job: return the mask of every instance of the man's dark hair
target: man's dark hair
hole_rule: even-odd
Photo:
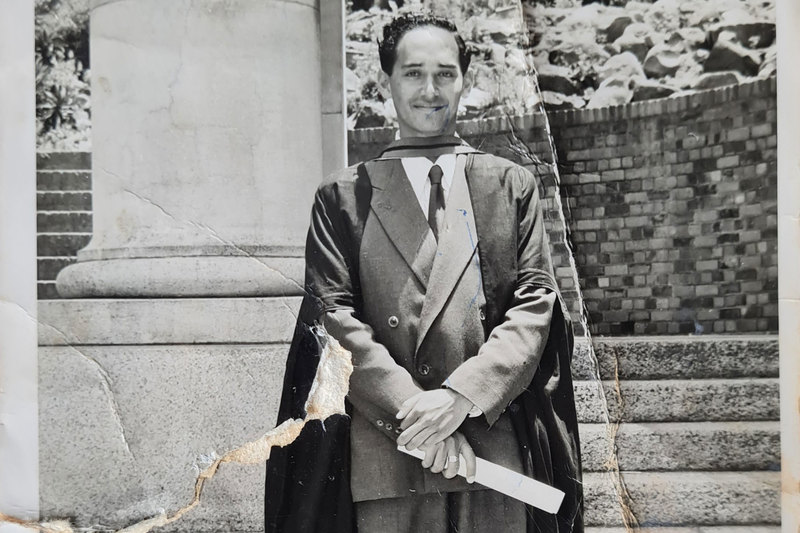
[[[383,27],[383,39],[378,41],[380,61],[382,70],[388,75],[392,74],[397,55],[397,46],[403,36],[410,31],[418,27],[432,26],[444,29],[453,33],[459,52],[459,61],[462,74],[466,73],[472,54],[462,37],[458,33],[456,26],[450,21],[444,18],[432,15],[416,13],[412,13],[399,16]]]

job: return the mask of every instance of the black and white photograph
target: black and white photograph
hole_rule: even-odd
[[[800,531],[800,356],[800,288],[792,272],[800,259],[800,161],[795,149],[800,133],[800,71],[792,62],[800,43],[800,7],[789,0],[9,0],[0,7],[0,488],[0,533],[257,533],[775,533]]]

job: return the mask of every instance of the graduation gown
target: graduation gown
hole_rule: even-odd
[[[507,312],[516,304],[515,293],[520,287],[544,288],[557,293],[544,232],[532,235],[526,231],[534,217],[541,217],[534,177],[526,170],[506,160],[476,151],[453,137],[419,141],[430,150],[458,149],[467,152],[466,177],[475,220],[485,309],[486,338],[497,327],[507,321]],[[527,532],[582,532],[582,493],[579,442],[570,368],[573,345],[571,325],[561,299],[555,307],[546,344],[530,384],[506,407],[513,424],[525,473],[567,493],[558,516],[530,508]],[[339,532],[356,531],[350,487],[350,417],[339,414],[322,422],[310,422],[296,441],[286,448],[274,449],[267,465],[265,520],[267,532]],[[304,298],[287,360],[278,422],[305,416],[303,407],[316,371],[322,340],[315,337],[310,326],[318,323],[330,303],[316,297],[328,285],[342,279],[358,280],[358,256],[365,223],[371,212],[375,166],[368,163],[345,170],[319,188],[314,211],[324,210],[331,223],[327,228],[312,225],[307,246],[307,263],[319,255],[320,232],[336,233],[338,251],[348,258],[346,270],[324,262],[324,266],[307,269],[307,294]],[[350,305],[359,309],[359,287],[355,284]],[[414,140],[394,148],[414,147]]]

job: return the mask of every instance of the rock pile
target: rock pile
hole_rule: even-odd
[[[539,85],[545,101],[562,101],[561,107],[601,107],[663,97],[739,83],[753,78],[773,76],[775,72],[775,41],[774,0],[658,0],[652,3],[630,1],[623,7],[594,4],[578,7],[550,7],[539,5],[527,5],[526,18],[533,42],[533,62],[539,74]],[[558,80],[550,76],[558,68]]]
[[[551,109],[610,106],[719,87],[775,74],[775,0],[686,0],[628,1],[624,7],[593,4],[582,6],[580,0],[523,0],[524,26],[519,18],[516,0],[477,0],[461,2],[427,0],[426,7],[440,8],[447,3],[446,14],[456,22],[461,33],[476,52],[472,65],[475,78],[473,90],[461,101],[460,118],[472,118],[524,114],[537,110],[541,103]],[[394,125],[396,118],[390,95],[379,69],[376,43],[382,28],[397,12],[376,9],[348,13],[346,24],[346,76],[349,128]],[[409,5],[399,11],[418,9],[420,5]],[[540,91],[534,90],[536,78]]]

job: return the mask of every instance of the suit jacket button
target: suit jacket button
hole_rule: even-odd
[[[393,328],[397,327],[399,324],[399,320],[397,316],[391,315],[388,320],[388,325]]]
[[[393,427],[394,426],[390,423],[386,423],[385,427],[387,431],[392,431]]]
[[[481,321],[485,321],[486,317],[485,312],[483,308],[480,308],[479,311],[479,318]]]
[[[428,365],[423,363],[419,366],[418,370],[420,374],[424,376],[429,374],[430,370],[430,368]]]
[[[381,420],[379,418],[376,422],[376,424],[378,427],[382,427],[384,424],[385,423]]]

